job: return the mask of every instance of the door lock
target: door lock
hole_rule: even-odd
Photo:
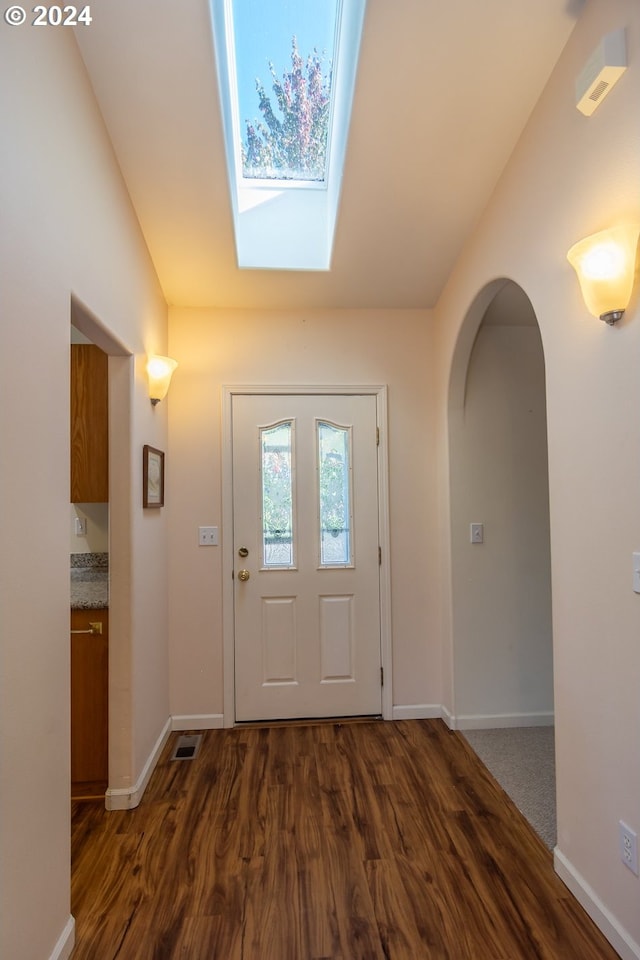
[[[238,555],[243,558],[245,558],[248,556],[249,552],[248,548],[244,547],[240,547],[238,551]]]

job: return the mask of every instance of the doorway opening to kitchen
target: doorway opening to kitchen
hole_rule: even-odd
[[[71,590],[70,634],[71,675],[71,796],[75,800],[105,799],[110,782],[127,763],[132,744],[113,732],[130,729],[130,705],[120,692],[128,688],[130,618],[127,585],[130,576],[129,467],[129,409],[133,359],[128,351],[81,302],[72,296],[70,315],[70,568]]]

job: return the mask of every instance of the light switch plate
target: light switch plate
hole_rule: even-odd
[[[199,526],[199,545],[204,546],[213,546],[218,545],[218,527],[214,526]]]
[[[484,539],[484,530],[483,523],[470,523],[470,542],[476,544],[482,544]]]
[[[635,552],[632,554],[633,570],[633,589],[635,593],[640,593],[640,552]]]

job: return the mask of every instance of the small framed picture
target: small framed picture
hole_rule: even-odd
[[[145,444],[143,448],[143,508],[161,507],[164,505],[164,452]]]

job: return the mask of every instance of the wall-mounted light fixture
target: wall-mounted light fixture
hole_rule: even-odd
[[[153,406],[164,399],[168,391],[172,375],[178,364],[174,359],[163,356],[149,356],[146,369],[149,385],[149,395]]]
[[[636,249],[638,240],[639,228],[636,224],[615,227],[590,236],[578,242],[568,251],[567,258],[576,271],[585,303],[591,313],[611,326],[621,318],[630,301],[635,277]]]

